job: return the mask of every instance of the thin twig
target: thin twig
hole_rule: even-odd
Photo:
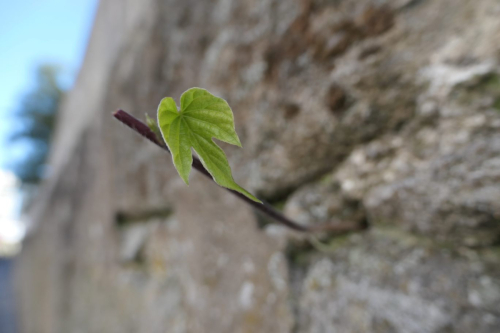
[[[329,232],[337,234],[342,234],[363,229],[366,227],[357,223],[351,222],[342,222],[327,224],[320,224],[308,226],[302,225],[290,219],[277,210],[268,203],[258,203],[235,191],[225,188],[228,191],[249,205],[269,216],[281,224],[296,231],[309,233],[314,232]],[[112,115],[117,119],[132,129],[158,146],[170,153],[169,149],[163,142],[159,140],[155,133],[151,131],[148,126],[133,116],[122,110],[118,110]],[[197,157],[193,155],[193,162],[192,167],[213,181],[212,177]]]

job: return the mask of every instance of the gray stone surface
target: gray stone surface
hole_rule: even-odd
[[[493,332],[500,327],[499,305],[500,299],[500,285],[498,265],[498,250],[494,253],[476,253],[463,249],[458,250],[401,232],[382,228],[375,228],[363,236],[356,235],[340,240],[335,240],[328,244],[327,255],[311,254],[310,263],[300,289],[299,319],[299,331],[312,332]],[[486,259],[489,255],[493,256],[493,260]]]
[[[149,0],[145,2],[102,0],[85,61],[75,87],[66,100],[51,159],[55,173],[43,186],[31,214],[33,223],[17,265],[22,328],[25,333],[128,332],[474,332],[497,333],[500,326],[500,161],[500,5],[497,0],[339,0],[247,0],[241,1]],[[304,224],[348,219],[370,225],[367,231],[340,238],[323,235],[315,241],[274,226],[259,227],[259,218],[253,211],[203,177],[193,174],[188,188],[176,174],[169,156],[112,119],[109,113],[121,107],[140,118],[146,112],[153,116],[159,100],[166,95],[178,99],[183,90],[199,85],[227,99],[234,112],[236,124],[244,149],[225,146],[236,180]],[[144,216],[121,222],[123,216]]]

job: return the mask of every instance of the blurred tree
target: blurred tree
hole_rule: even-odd
[[[15,119],[10,138],[11,143],[22,145],[24,153],[10,162],[13,171],[21,181],[23,185],[32,185],[38,183],[44,176],[46,169],[46,160],[48,155],[50,142],[55,126],[58,109],[64,93],[60,83],[60,70],[57,66],[45,64],[38,67],[35,76],[35,85],[31,91],[24,95],[21,101],[20,107],[16,110],[14,115]]]

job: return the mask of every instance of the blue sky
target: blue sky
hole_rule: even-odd
[[[83,59],[98,0],[0,0],[0,168],[11,158],[12,154],[21,153],[5,143],[12,120],[9,116],[17,106],[21,97],[32,85],[34,70],[41,63],[54,63],[62,65],[69,75],[69,85],[76,75]]]

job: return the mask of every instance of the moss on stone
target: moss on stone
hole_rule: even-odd
[[[452,95],[456,98],[456,100],[463,104],[470,104],[479,98],[487,97],[491,97],[494,101],[492,107],[500,111],[500,75],[493,73],[488,73],[490,74],[483,75],[474,80],[464,85],[458,85],[454,91]]]
[[[500,111],[500,97],[498,98],[494,101],[493,106],[497,111]]]
[[[478,88],[495,89],[500,89],[500,75],[499,75],[495,73],[491,73],[487,75],[479,82]]]

